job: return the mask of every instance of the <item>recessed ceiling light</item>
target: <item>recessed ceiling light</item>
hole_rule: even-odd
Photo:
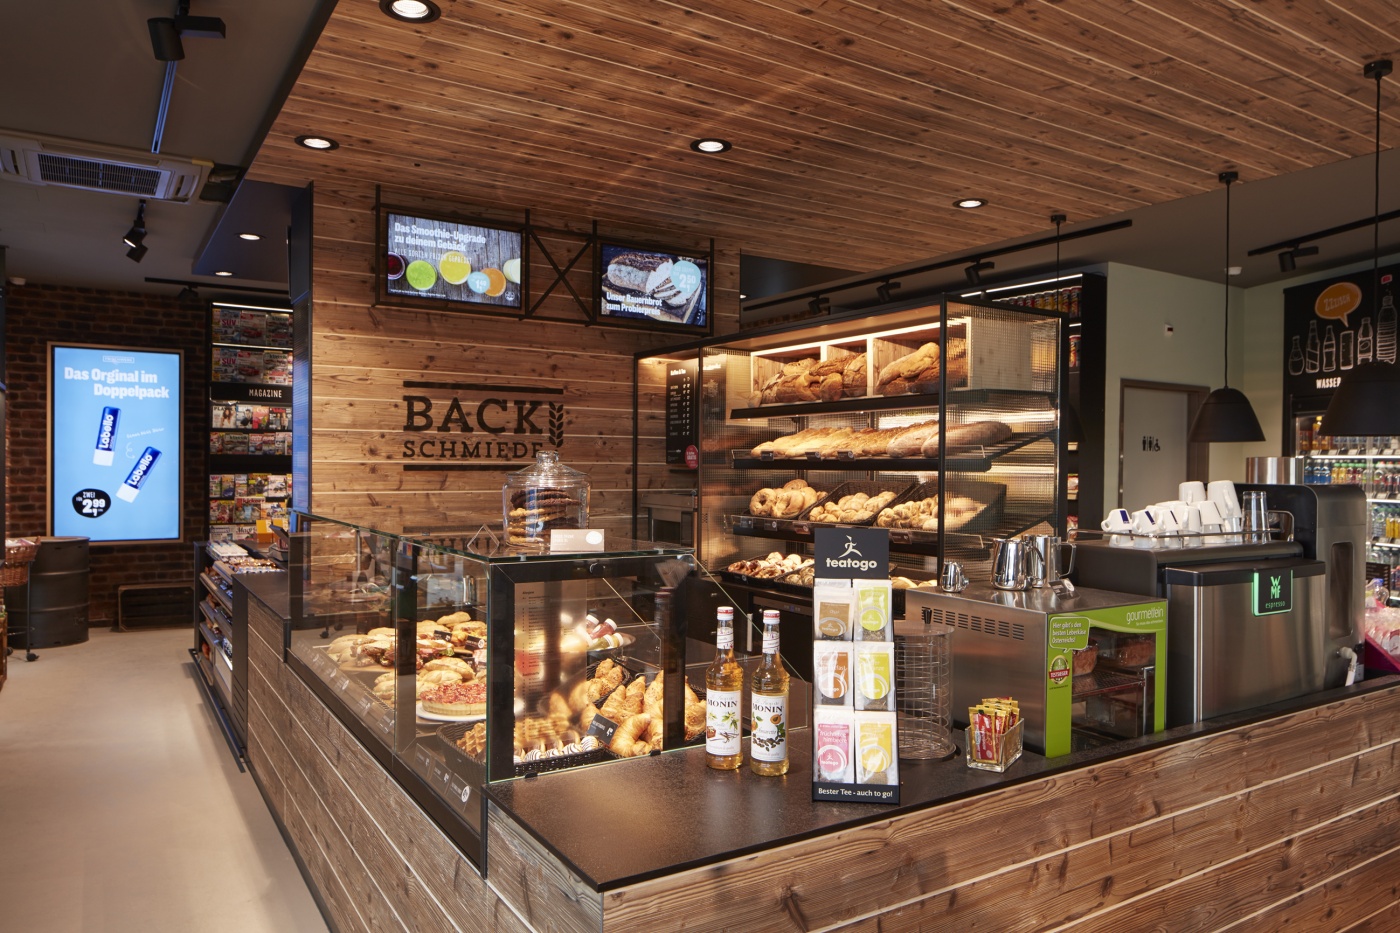
[[[727,151],[733,147],[729,141],[716,138],[703,138],[694,140],[690,143],[690,147],[695,151],[707,154],[713,154]]]
[[[339,148],[339,144],[334,140],[326,137],[311,135],[303,135],[296,137],[295,141],[298,145],[315,150],[327,151]]]
[[[961,198],[953,202],[954,206],[961,209],[974,209],[983,207],[988,203],[986,199],[978,198]]]
[[[239,238],[246,241],[258,241],[262,239],[261,235],[249,232],[238,233]]]
[[[217,271],[213,274],[220,277],[230,277],[234,275],[234,273],[230,271]]]
[[[427,0],[380,0],[379,4],[382,11],[392,18],[405,22],[422,23],[430,22],[439,18],[442,13],[437,5]]]

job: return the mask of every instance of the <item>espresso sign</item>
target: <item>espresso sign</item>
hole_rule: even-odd
[[[565,442],[565,404],[556,398],[563,395],[563,389],[535,386],[404,381],[402,399],[404,408],[403,437],[396,459],[405,462],[405,470],[502,470],[533,463],[540,450],[561,448]]]
[[[814,529],[815,555],[815,576],[821,578],[844,579],[887,579],[889,560],[889,532],[882,528],[827,528],[819,527]]]

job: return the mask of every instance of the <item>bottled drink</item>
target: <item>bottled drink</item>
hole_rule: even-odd
[[[1317,321],[1312,319],[1309,323],[1309,330],[1306,343],[1305,354],[1305,371],[1310,374],[1318,372],[1320,368],[1321,345],[1317,332]]]
[[[1336,339],[1333,326],[1328,324],[1322,344],[1321,368],[1323,372],[1333,372],[1336,368]]]
[[[789,677],[779,657],[779,612],[775,610],[764,610],[763,655],[761,664],[753,673],[750,684],[751,700],[751,768],[754,773],[766,776],[779,776],[787,773],[789,769],[787,741],[787,716]]]
[[[1352,369],[1355,364],[1355,334],[1350,328],[1341,332],[1338,353],[1338,364],[1340,369],[1344,371]]]
[[[1365,317],[1358,328],[1357,345],[1357,364],[1367,363],[1373,361],[1373,340],[1371,318]]]
[[[725,606],[717,609],[716,657],[706,671],[706,745],[707,763],[710,768],[721,770],[737,770],[742,763],[741,730],[740,718],[743,680],[743,672],[734,656],[733,608]]]
[[[1304,356],[1301,344],[1301,338],[1295,334],[1292,339],[1292,348],[1289,356],[1288,367],[1290,375],[1294,376],[1298,376],[1302,374],[1304,370]]]
[[[1391,292],[1387,290],[1377,317],[1375,345],[1375,361],[1390,364],[1395,363],[1397,356],[1397,312]]]

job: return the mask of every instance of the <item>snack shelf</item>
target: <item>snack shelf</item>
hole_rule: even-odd
[[[222,584],[210,575],[209,571],[206,570],[199,575],[199,579],[205,587],[222,605],[228,613],[232,614],[233,610],[231,589],[226,584]]]
[[[226,628],[232,629],[232,622],[222,610],[218,604],[210,602],[206,599],[199,602],[199,607],[203,615],[215,629],[222,631]]]
[[[937,471],[939,457],[896,458],[882,457],[858,457],[845,452],[836,457],[823,457],[814,453],[800,458],[754,457],[749,450],[733,450],[731,454],[733,468],[740,469],[796,471],[800,470],[867,471]],[[1054,431],[1016,433],[1006,440],[996,444],[951,449],[943,461],[944,470],[966,472],[988,472],[996,460],[1042,439],[1053,438]]]
[[[867,396],[841,399],[827,402],[804,402],[767,405],[732,409],[729,414],[729,420],[745,420],[832,414],[845,414],[880,411],[913,411],[938,407],[941,393],[933,392],[924,394],[909,394],[886,396]],[[979,389],[950,389],[947,394],[948,400],[964,404],[984,404],[997,397],[1052,397],[1053,393],[1031,389]]]
[[[230,645],[207,625],[201,622],[199,626],[201,634],[212,650],[218,654],[231,673],[233,665]]]
[[[1098,695],[1102,695],[1130,690],[1141,690],[1144,680],[1144,674],[1142,670],[1135,674],[1114,669],[1096,669],[1086,674],[1073,676],[1072,695],[1076,700]]]

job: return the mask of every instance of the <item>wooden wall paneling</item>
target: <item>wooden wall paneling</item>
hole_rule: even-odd
[[[1392,849],[1389,853],[1342,875],[1328,878],[1325,883],[1315,884],[1273,910],[1254,916],[1230,928],[1239,933],[1275,933],[1281,929],[1322,930],[1335,928],[1368,918],[1377,911],[1391,909],[1400,899],[1400,852]]]
[[[1157,749],[987,795],[744,858],[742,873],[728,863],[639,884],[605,896],[605,918],[623,928],[653,916],[659,904],[676,915],[702,917],[717,929],[744,923],[753,916],[770,918],[752,929],[792,930],[828,926],[968,884],[983,875],[989,875],[1195,809],[1307,769],[1323,757],[1342,758],[1400,741],[1400,691],[1371,694],[1228,732]],[[1396,794],[1398,778],[1387,775],[1383,784]],[[789,907],[803,918],[801,928],[788,917]],[[722,878],[726,898],[711,896]]]
[[[1351,926],[1346,928],[1342,933],[1387,933],[1400,928],[1400,898],[1392,904],[1382,909]]]
[[[525,920],[535,929],[552,933],[600,933],[603,924],[601,895],[583,882],[493,804],[488,804],[488,819],[489,885],[505,899],[517,905]]]

